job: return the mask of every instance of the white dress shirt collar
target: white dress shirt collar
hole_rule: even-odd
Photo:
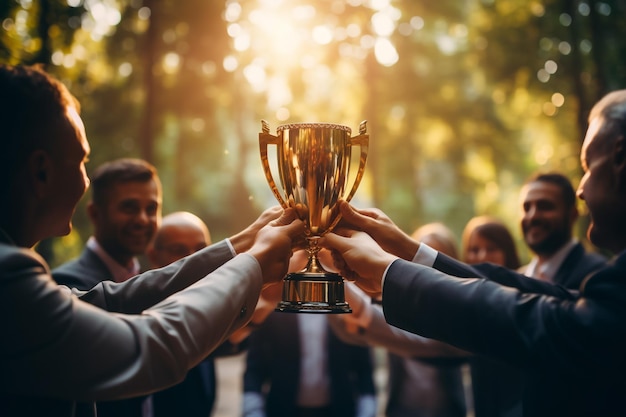
[[[95,253],[105,264],[109,270],[114,282],[122,282],[140,273],[140,265],[137,258],[133,258],[130,265],[126,266],[121,265],[106,252],[102,246],[98,242],[92,235],[87,242],[87,247]]]
[[[524,270],[524,274],[531,277],[537,278],[551,282],[553,281],[560,267],[567,256],[577,243],[576,239],[573,238],[564,245],[553,255],[546,260],[540,263],[537,256],[534,257]]]

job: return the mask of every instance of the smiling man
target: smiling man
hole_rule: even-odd
[[[102,281],[122,282],[140,273],[140,265],[137,256],[145,253],[161,221],[162,190],[160,180],[154,166],[141,159],[123,158],[104,163],[95,170],[92,179],[92,197],[87,206],[87,212],[94,228],[94,233],[79,257],[53,270],[52,275],[57,283],[82,290],[89,290]],[[97,403],[99,417],[139,417],[151,415],[150,397],[136,397],[124,400]]]
[[[88,215],[93,225],[93,234],[80,257],[53,270],[53,277],[58,283],[83,290],[88,290],[101,281],[108,280],[122,282],[140,272],[137,256],[145,253],[148,246],[161,222],[161,209],[162,197],[161,184],[155,168],[151,164],[139,159],[125,158],[108,162],[97,168],[92,177],[92,197],[87,206]]]
[[[521,227],[525,243],[534,254],[529,264],[521,268],[521,272],[528,276],[537,278],[573,289],[577,289],[584,278],[590,273],[602,267],[607,259],[595,253],[588,253],[580,242],[573,237],[572,231],[579,215],[576,203],[575,191],[568,178],[558,173],[541,173],[535,175],[528,180],[521,191],[522,212]]]

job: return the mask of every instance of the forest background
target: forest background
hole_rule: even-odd
[[[426,222],[442,221],[458,235],[472,215],[489,214],[503,219],[515,235],[523,258],[529,258],[519,232],[519,189],[530,174],[538,170],[557,170],[569,176],[576,187],[580,178],[579,151],[591,106],[606,92],[626,86],[626,2],[622,0],[463,0],[418,1],[412,0],[0,0],[0,62],[15,64],[40,64],[64,82],[80,101],[92,152],[89,172],[105,161],[120,157],[141,157],[156,165],[164,186],[164,213],[189,209],[207,221],[215,241],[243,229],[265,208],[277,204],[266,181],[260,161],[258,138],[262,119],[269,121],[272,134],[279,125],[300,122],[328,122],[348,125],[356,136],[360,120],[367,120],[370,144],[365,176],[352,202],[359,207],[379,206],[407,233]],[[42,242],[37,249],[54,265],[77,256],[92,231],[84,209],[87,194],[76,211],[71,235]],[[576,233],[584,241],[584,218]]]

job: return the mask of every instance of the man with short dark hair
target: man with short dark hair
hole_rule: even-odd
[[[576,201],[575,191],[567,177],[558,173],[539,173],[530,178],[523,187],[520,194],[522,209],[521,227],[525,242],[534,255],[529,264],[519,269],[526,275],[574,289],[577,289],[585,277],[605,265],[606,259],[599,254],[586,252],[584,246],[573,237],[573,228],[579,216]]]
[[[141,272],[137,256],[144,254],[161,221],[162,194],[160,181],[155,168],[147,162],[140,159],[124,158],[104,163],[93,172],[91,183],[92,197],[87,206],[87,212],[93,227],[93,235],[88,241],[86,247],[78,258],[62,265],[52,271],[53,278],[60,284],[86,291],[102,280],[121,282]]]
[[[52,271],[53,278],[57,283],[81,290],[89,290],[101,281],[122,282],[140,273],[140,263],[137,257],[144,254],[161,221],[162,189],[156,168],[146,161],[133,158],[123,158],[104,163],[95,170],[91,178],[91,198],[87,205],[87,212],[93,227],[93,232],[80,256],[60,266]],[[141,396],[117,401],[97,402],[98,417],[152,417],[150,397]]]

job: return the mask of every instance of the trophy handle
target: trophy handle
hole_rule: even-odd
[[[367,159],[369,142],[369,135],[366,134],[367,127],[366,125],[367,121],[365,120],[360,123],[359,128],[359,135],[354,137],[350,138],[350,146],[359,146],[361,151],[360,156],[359,163],[359,167],[352,187],[349,193],[346,198],[346,201],[349,202],[354,195],[362,179],[364,173],[365,165]]]
[[[278,136],[274,136],[269,133],[269,126],[268,121],[262,120],[262,131],[259,135],[260,152],[263,169],[268,183],[277,200],[283,208],[288,208],[286,201],[280,193],[273,177],[268,158],[268,145],[274,145],[279,146],[281,138]]]
[[[366,132],[366,119],[359,124],[359,135],[354,137],[349,138],[350,147],[355,146],[359,146],[361,151],[359,161],[359,167],[351,189],[345,198],[346,203],[350,201],[354,195],[361,181],[363,176],[368,153],[369,140],[369,136]],[[338,224],[341,218],[341,214],[338,214],[329,226],[327,230],[330,231]]]

